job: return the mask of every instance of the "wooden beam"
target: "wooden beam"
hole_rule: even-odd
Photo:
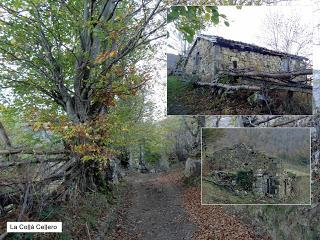
[[[39,159],[26,160],[22,161],[23,160],[15,161],[6,161],[0,162],[0,169],[3,168],[18,166],[30,164],[44,163],[53,162],[60,162],[67,161],[70,159],[66,157],[57,157],[57,158]]]
[[[290,79],[298,76],[311,75],[313,74],[313,70],[312,69],[308,69],[299,71],[289,72],[269,73],[264,72],[248,71],[247,69],[247,71],[239,69],[240,70],[225,70],[218,72],[221,74],[225,74],[230,76],[241,77],[259,77],[264,78],[283,79]]]
[[[229,90],[233,90],[237,91],[241,90],[258,91],[264,90],[264,87],[257,86],[241,85],[231,85],[218,83],[200,82],[194,82],[195,85],[201,86],[205,86],[223,88]],[[289,91],[298,92],[302,92],[312,94],[312,86],[295,86],[289,85],[291,86],[279,85],[271,85],[267,87],[269,88],[267,89],[276,90]]]
[[[15,154],[24,154],[41,155],[48,155],[63,154],[67,154],[68,152],[64,150],[55,150],[51,151],[37,150],[28,149],[16,148],[18,149],[11,148],[13,149],[0,150],[0,155]]]

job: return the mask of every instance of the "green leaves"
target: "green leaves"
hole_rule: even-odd
[[[207,12],[206,12],[204,17],[206,21],[210,21],[210,14]]]
[[[194,28],[193,28],[190,26],[185,25],[179,28],[178,29],[185,34],[185,37],[188,42],[192,42],[194,34],[195,34],[195,32]]]
[[[212,15],[211,18],[211,20],[216,26],[219,22],[219,15]]]
[[[219,14],[218,7],[216,6],[173,6],[168,10],[167,19],[167,23],[173,23],[176,29],[182,33],[184,37],[188,42],[192,42],[195,35],[199,31],[205,28],[208,24],[212,24],[216,25],[219,24],[221,18],[223,18],[225,26],[229,26],[226,15],[222,14]]]

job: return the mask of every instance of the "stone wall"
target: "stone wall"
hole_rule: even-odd
[[[202,81],[210,82],[214,81],[215,73],[219,72],[219,70],[242,69],[248,69],[261,72],[273,73],[287,71],[294,71],[306,69],[306,64],[304,61],[295,59],[271,55],[268,55],[250,51],[241,51],[213,44],[213,43],[204,39],[199,39],[193,49],[188,59],[185,70],[187,74],[198,76]],[[305,80],[306,76],[296,77],[296,80]]]
[[[279,197],[283,198],[287,198],[291,196],[292,192],[291,191],[292,187],[293,179],[289,177],[288,176],[286,173],[284,173],[280,176],[279,181],[280,182],[279,189]]]
[[[190,75],[195,75],[199,77],[203,81],[205,81],[210,82],[214,77],[215,71],[216,73],[215,64],[216,64],[215,57],[215,46],[210,42],[206,40],[200,39],[199,39],[189,57],[187,60],[187,63],[185,69],[186,73]],[[199,56],[199,60],[197,63],[197,54]]]

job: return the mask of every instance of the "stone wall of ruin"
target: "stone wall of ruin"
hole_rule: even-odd
[[[234,62],[236,62],[236,69],[248,69],[261,72],[275,73],[284,71],[284,63],[285,58],[277,56],[261,54],[261,53],[246,51],[240,51],[236,49],[232,49],[215,45],[207,40],[199,39],[190,56],[186,65],[186,73],[190,75],[195,75],[203,81],[210,82],[214,81],[215,72],[216,74],[220,70],[227,70],[234,69]],[[290,71],[296,71],[306,69],[306,64],[303,60],[289,59],[289,65]],[[296,80],[305,80],[306,76],[296,77]],[[200,59],[198,64],[196,64],[196,60],[198,51]]]
[[[216,64],[215,57],[215,47],[211,42],[201,39],[199,39],[195,47],[188,58],[185,70],[188,75],[195,75],[200,78],[203,81],[211,82],[214,77],[215,71],[216,73],[215,62]],[[199,64],[196,64],[196,56],[199,51]]]

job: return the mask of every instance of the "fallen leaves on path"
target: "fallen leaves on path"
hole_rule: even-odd
[[[222,206],[212,205],[201,205],[201,200],[200,189],[196,187],[192,187],[185,190],[183,198],[184,206],[189,214],[190,216],[190,220],[197,224],[198,229],[194,235],[194,239],[199,240],[248,240],[252,240],[256,239],[254,234],[250,227],[241,222],[236,216],[233,216],[225,212]]]
[[[160,185],[165,184],[177,184],[175,185],[181,184],[182,180],[182,173],[179,171],[173,171],[166,174],[162,174],[155,178],[154,181],[155,183]]]
[[[208,205],[201,205],[200,187],[196,187],[182,188],[183,177],[181,171],[170,171],[172,172],[150,175],[136,175],[140,179],[134,178],[137,182],[137,186],[142,185],[142,189],[146,189],[147,193],[151,189],[157,189],[169,185],[181,186],[179,187],[183,192],[182,197],[183,203],[175,206],[179,208],[183,207],[188,216],[180,220],[178,215],[176,215],[178,221],[172,221],[180,224],[181,228],[185,222],[191,222],[197,226],[197,228],[193,235],[192,239],[197,240],[256,240],[257,236],[251,226],[243,223],[239,217],[226,212],[222,206]],[[132,204],[132,197],[138,194],[145,194],[145,192],[135,192],[130,185],[129,190],[124,203],[126,204],[118,210],[118,218],[114,229],[110,239],[136,240],[145,239],[146,231],[152,232],[154,230],[158,231],[156,227],[152,228],[142,229],[138,227],[140,218],[140,214],[132,218],[129,213],[131,208],[138,208]],[[166,228],[165,224],[158,222],[163,228]],[[167,206],[163,211],[170,211]],[[269,239],[268,237],[264,237],[265,240]],[[160,197],[158,201],[163,201]],[[168,218],[168,223],[172,220]],[[149,201],[153,201],[151,197]],[[163,239],[168,239],[163,236]],[[141,213],[142,215],[143,213],[142,208]]]
[[[165,234],[161,235],[161,230],[169,232],[168,235],[172,234],[172,230],[168,224],[176,224],[181,234],[185,234],[182,229],[187,219],[187,213],[182,216],[176,213],[177,208],[180,208],[182,213],[185,213],[182,204],[183,203],[175,204],[178,193],[178,198],[182,196],[182,189],[178,188],[179,191],[176,193],[175,186],[182,185],[182,174],[178,171],[171,171],[166,173],[144,174],[133,174],[127,178],[128,186],[127,193],[124,197],[122,206],[117,211],[117,218],[112,231],[108,239],[134,240],[147,239],[154,231],[155,235],[153,239],[161,239],[159,238],[168,239]],[[176,239],[184,239],[183,237]]]
[[[138,240],[139,238],[139,234],[130,235],[128,229],[130,229],[130,228],[134,229],[134,225],[132,223],[128,223],[127,218],[127,212],[130,207],[132,207],[132,203],[131,200],[132,196],[128,190],[127,193],[124,197],[123,204],[116,210],[117,214],[116,213],[117,217],[114,228],[112,230],[110,235],[107,239],[114,240],[118,239],[127,240]]]

